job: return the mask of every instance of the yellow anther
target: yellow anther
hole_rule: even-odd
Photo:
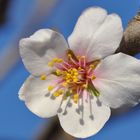
[[[82,70],[82,68],[80,67],[78,67],[78,70]]]
[[[74,92],[70,89],[69,91],[71,95],[73,93]]]
[[[66,77],[70,78],[71,76],[72,75],[68,73],[67,72]]]
[[[68,69],[68,72],[71,72],[71,69]]]
[[[74,76],[71,77],[74,79],[78,79],[78,77],[74,75]]]
[[[71,58],[73,56],[69,53],[67,54],[68,58]]]
[[[57,97],[61,94],[58,92],[56,92],[52,94],[56,97]]]
[[[54,66],[54,62],[48,62],[48,66],[53,67]]]
[[[92,64],[91,63],[90,68],[94,69],[96,67]]]
[[[64,92],[63,91],[62,89],[59,89],[58,92],[60,95]]]
[[[91,78],[92,80],[96,79],[96,76],[94,75],[93,74]]]
[[[76,94],[74,94],[74,99],[73,97],[74,103],[78,103],[79,96],[76,92]]]
[[[76,103],[78,103],[78,99],[74,99],[74,103],[78,104]]]
[[[49,85],[48,87],[48,91],[51,91],[55,88],[53,86]]]
[[[61,70],[58,69],[57,68],[56,73],[58,76],[62,74]]]
[[[68,85],[66,84],[68,83],[64,82],[63,81],[62,86],[66,87]]]
[[[68,73],[65,71],[61,72],[65,75]]]
[[[78,79],[73,79],[73,82],[78,82]]]
[[[46,80],[47,76],[44,74],[40,76],[41,81],[42,80]]]
[[[70,80],[66,80],[66,83],[70,83],[71,81]]]
[[[58,59],[57,63],[58,62],[59,63],[63,62],[63,59]]]
[[[86,84],[84,84],[83,87],[86,88],[89,86]]]
[[[76,93],[75,95],[74,93],[74,99],[78,99],[79,97],[80,96]]]
[[[72,75],[75,73],[72,71],[69,73]]]
[[[78,76],[78,72],[75,72],[74,75],[77,76]]]
[[[71,69],[74,71],[72,72],[76,72],[79,71],[75,68]]]
[[[58,58],[53,58],[53,62],[57,62],[58,60]]]
[[[78,79],[78,77],[74,75],[73,74],[73,79]]]
[[[59,58],[53,58],[53,62],[55,63],[59,63],[63,62],[63,60]]]

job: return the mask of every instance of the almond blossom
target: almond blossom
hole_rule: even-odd
[[[91,7],[84,11],[77,22],[73,32],[68,39],[68,43],[61,34],[50,29],[41,29],[28,38],[21,39],[20,44],[20,52],[24,65],[31,74],[24,83],[19,92],[19,98],[24,101],[29,110],[41,117],[48,118],[57,115],[64,130],[71,135],[76,137],[83,138],[96,134],[104,125],[108,120],[111,113],[110,108],[119,108],[123,106],[134,106],[139,102],[140,96],[140,61],[132,57],[122,53],[114,54],[115,50],[117,49],[122,38],[123,32],[122,23],[120,17],[116,14],[110,14],[108,15],[106,10],[99,7]]]

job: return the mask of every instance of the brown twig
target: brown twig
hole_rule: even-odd
[[[37,138],[36,140],[75,140],[75,138],[65,133],[60,125],[58,118],[59,117],[55,117],[51,118],[51,119],[49,123],[47,121],[47,123],[43,131]]]
[[[116,51],[116,53],[121,52],[122,52],[129,55],[133,56],[138,53],[140,53],[140,12],[138,12],[138,14],[129,22],[128,26],[124,32],[124,34],[121,42],[119,47]]]

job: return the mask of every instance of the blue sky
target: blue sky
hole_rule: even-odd
[[[29,74],[25,69],[20,59],[16,66],[11,70],[10,70],[8,74],[2,82],[0,80],[0,112],[1,110],[0,117],[0,139],[12,140],[21,139],[19,140],[31,139],[33,135],[36,135],[41,126],[46,120],[39,118],[30,112],[25,106],[18,98],[18,91],[20,87],[26,78]],[[115,12],[121,16],[124,28],[127,26],[129,20],[135,15],[139,8],[140,0],[111,0],[113,1],[107,0],[60,0],[52,10],[50,13],[49,17],[45,17],[42,23],[38,25],[33,25],[34,27],[30,33],[40,28],[56,28],[67,38],[72,31],[76,21],[81,12],[86,8],[93,6],[100,6],[108,10],[109,13]],[[103,129],[95,136],[87,139],[90,140],[117,140],[128,139],[126,140],[138,139],[140,127],[140,107],[138,106],[126,113],[117,116],[113,116]],[[0,28],[0,36],[1,34],[0,43],[1,54],[5,48],[8,49],[7,42],[11,41],[18,36],[19,32],[22,30],[23,26],[28,19],[27,16],[32,10],[33,1],[23,0],[16,0],[12,6],[15,8],[9,10],[10,19],[8,23],[2,28]],[[27,9],[25,12],[25,7]]]

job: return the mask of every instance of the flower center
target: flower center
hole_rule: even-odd
[[[67,59],[65,62],[63,59],[59,58],[54,58],[50,63],[49,61],[48,66],[53,67],[55,67],[56,70],[52,73],[54,74],[59,77],[60,77],[61,81],[59,83],[59,88],[55,91],[53,95],[56,97],[57,97],[63,94],[65,99],[70,96],[71,96],[74,102],[77,103],[79,98],[85,89],[89,91],[92,95],[99,96],[99,93],[95,88],[92,82],[92,80],[96,79],[96,77],[94,74],[94,70],[100,61],[98,60],[96,60],[90,63],[87,62],[85,56],[77,56],[77,58],[71,50],[68,50],[67,53]],[[48,90],[50,91],[54,89],[52,85],[48,86]],[[46,80],[46,79],[45,75],[42,75],[41,78],[42,80]]]

